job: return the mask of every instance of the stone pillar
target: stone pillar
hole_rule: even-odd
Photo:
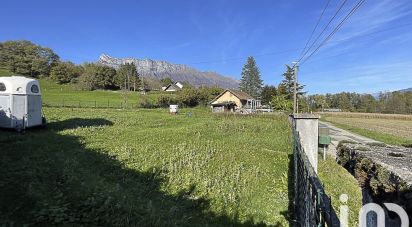
[[[298,133],[299,132],[302,147],[314,169],[317,174],[318,158],[318,125],[319,117],[315,115],[311,114],[295,114],[292,115],[294,123],[293,125]]]

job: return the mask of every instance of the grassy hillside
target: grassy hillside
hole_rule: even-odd
[[[125,96],[123,92],[119,91],[100,90],[92,91],[86,91],[78,89],[73,84],[59,85],[52,81],[45,79],[40,79],[43,101],[45,105],[54,106],[73,106],[77,107],[80,106],[84,107],[85,106],[94,107],[95,105],[98,107],[121,107],[125,105]],[[159,91],[150,92],[146,95],[143,95],[138,92],[129,92],[127,95],[128,106],[138,106],[141,102],[150,101],[156,101],[158,96],[163,93]],[[168,93],[168,95],[174,95],[169,93]]]
[[[149,102],[155,102],[160,94],[175,95],[170,93],[164,93],[160,91],[152,91],[145,95],[143,95],[138,92],[129,92],[126,98],[124,93],[120,91],[99,90],[93,91],[86,91],[78,89],[76,85],[70,84],[60,85],[48,79],[39,79],[42,95],[44,105],[49,106],[56,106],[89,107],[105,107],[103,108],[112,107],[124,107],[127,98],[128,107],[137,107],[140,103]],[[0,76],[7,76],[14,75],[7,70],[0,68]],[[152,79],[150,83],[155,83]]]

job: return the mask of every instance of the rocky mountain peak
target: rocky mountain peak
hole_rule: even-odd
[[[174,64],[164,61],[160,61],[148,59],[126,58],[118,58],[112,57],[106,54],[101,54],[98,63],[110,66],[116,68],[123,64],[130,63],[134,63],[139,74],[146,77],[157,79],[161,79],[169,77],[174,81],[187,82],[195,86],[218,86],[224,88],[238,88],[240,82],[230,77],[226,77],[214,72],[202,72],[194,68],[185,65],[179,64]]]

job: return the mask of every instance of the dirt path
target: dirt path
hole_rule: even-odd
[[[336,148],[340,141],[346,140],[347,141],[352,141],[358,143],[364,144],[377,143],[383,143],[379,141],[378,141],[362,136],[356,134],[339,128],[332,125],[332,124],[325,122],[319,122],[319,127],[325,127],[329,128],[329,132],[331,137],[331,144],[329,145],[328,152],[329,153],[335,157],[336,157]]]

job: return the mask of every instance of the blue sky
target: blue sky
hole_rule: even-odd
[[[298,58],[327,0],[261,0],[257,1],[233,0],[222,1],[212,0],[191,0],[103,1],[72,0],[68,1],[35,1],[3,0],[0,16],[2,23],[0,31],[0,41],[20,39],[26,39],[38,44],[52,48],[63,59],[78,63],[97,60],[101,52],[116,57],[130,57],[155,59],[190,65],[203,71],[213,71],[239,79],[246,56],[255,56],[265,84],[278,84],[285,66]],[[300,67],[299,78],[310,94],[319,93],[347,91],[366,92],[370,93],[412,87],[412,0],[366,0],[365,4],[344,25],[328,44]],[[334,13],[341,0],[331,0],[316,35]],[[328,34],[357,1],[348,0],[341,13],[324,34]]]

